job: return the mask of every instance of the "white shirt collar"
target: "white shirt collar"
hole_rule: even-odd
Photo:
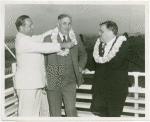
[[[60,37],[63,42],[63,40],[64,38],[61,32],[59,32]],[[65,36],[66,41],[67,39],[67,37],[69,36]]]

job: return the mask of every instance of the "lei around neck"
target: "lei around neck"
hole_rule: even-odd
[[[52,30],[52,34],[51,38],[53,43],[58,43],[58,36],[59,30],[57,26],[56,28]],[[77,42],[75,34],[72,28],[71,28],[69,32],[69,36],[71,40],[71,41],[75,43],[76,46],[77,44]],[[68,55],[66,54],[68,54],[70,50],[68,49],[64,49],[66,50],[61,50],[61,51],[57,53],[57,55],[66,56]]]
[[[124,40],[125,42],[127,40],[125,36],[119,36],[116,42],[112,48],[111,50],[106,56],[102,57],[99,55],[99,46],[100,42],[101,42],[99,38],[98,38],[94,47],[94,49],[93,56],[96,63],[103,63],[101,64],[108,62],[113,58],[117,55],[116,54],[119,50],[119,49],[121,46]]]

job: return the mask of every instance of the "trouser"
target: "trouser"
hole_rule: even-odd
[[[42,90],[42,89],[27,90],[21,89],[17,89],[17,93],[19,100],[19,105],[18,116],[21,117],[39,117],[40,113],[41,100]]]
[[[61,111],[62,105],[62,101],[64,102],[65,110],[66,113],[68,117],[77,117],[77,111],[75,106],[76,100],[76,84],[75,82],[72,82],[65,84],[63,87],[59,86],[53,90],[47,90],[47,94],[49,105],[50,116],[57,117],[61,117]]]
[[[127,93],[124,93],[120,94],[116,94],[112,95],[100,94],[94,95],[91,107],[91,111],[96,115],[103,117],[120,117],[122,113],[124,104],[127,96]]]
[[[45,92],[43,94],[42,92],[42,97],[41,100],[42,98],[41,102],[42,100],[41,104],[40,115],[40,117],[49,117],[50,116],[49,111],[49,106],[47,97],[47,93]]]

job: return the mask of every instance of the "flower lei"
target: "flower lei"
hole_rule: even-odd
[[[58,37],[59,30],[57,26],[53,31],[52,29],[52,34],[51,38],[53,43],[58,43],[57,37]],[[72,27],[69,33],[69,36],[71,40],[71,41],[75,43],[76,46],[77,44],[77,42],[75,34],[73,30],[72,31]],[[61,51],[57,53],[57,55],[66,56],[67,56],[68,52],[69,54],[69,49],[64,49],[66,50],[61,50]]]
[[[108,55],[107,53],[107,55],[103,57],[99,56],[99,49],[100,39],[97,39],[96,43],[94,47],[93,57],[94,57],[95,62],[100,63],[104,63],[109,62],[112,58],[116,56],[116,54],[119,50],[119,49],[121,46],[124,40],[125,42],[127,40],[125,36],[119,36],[111,51],[110,51]]]

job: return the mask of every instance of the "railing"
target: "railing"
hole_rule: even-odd
[[[18,110],[18,98],[15,92],[15,90],[12,86],[11,88],[5,89],[5,115],[6,117],[11,116],[9,117],[17,116]],[[5,75],[5,79],[9,78],[13,78],[14,81],[14,77],[16,70],[16,63],[13,63],[12,66],[12,74]]]
[[[134,87],[129,87],[129,93],[133,93],[134,95],[134,97],[128,96],[126,100],[126,103],[131,103],[135,105],[133,106],[129,106],[125,105],[123,111],[125,113],[129,113],[134,114],[134,116],[128,115],[122,115],[122,117],[139,117],[139,114],[141,114],[145,115],[145,107],[146,106],[142,107],[138,105],[141,104],[145,105],[145,97],[140,97],[139,94],[145,94],[145,88],[140,88],[138,84],[138,77],[140,76],[144,76],[145,78],[145,73],[135,72],[129,72],[128,75],[134,77],[135,83]],[[77,100],[76,105],[79,117],[86,117],[84,116],[93,117],[97,117],[94,115],[90,112],[89,111],[92,98],[92,96],[90,93],[90,92],[92,85],[84,84],[77,88]],[[6,117],[11,116],[11,117],[16,116],[17,116],[18,104],[18,99],[16,95],[15,91],[13,87],[10,88],[5,90],[5,108],[6,106],[5,113]],[[16,65],[14,62],[12,65],[12,74],[7,75],[6,74],[5,79],[12,77],[14,77],[16,69]],[[94,72],[85,72],[87,73],[83,73],[83,74],[88,76],[89,75],[93,75]],[[65,113],[63,105],[62,106],[62,115],[65,115]]]
[[[126,103],[131,103],[135,105],[133,106],[129,106],[125,105],[123,111],[125,113],[129,113],[134,114],[134,116],[128,115],[122,115],[122,117],[139,117],[139,114],[141,114],[145,115],[145,107],[139,107],[139,104],[145,104],[145,96],[144,98],[140,97],[139,98],[139,93],[144,93],[145,95],[145,88],[143,88],[139,87],[138,82],[138,77],[141,76],[145,76],[145,73],[135,72],[129,72],[128,74],[129,76],[133,76],[134,77],[134,81],[135,81],[134,87],[129,87],[129,93],[134,93],[134,97],[128,96],[126,100]],[[90,91],[92,86],[93,85],[82,84],[84,85],[82,85],[78,88],[77,89],[81,91],[81,90],[84,92],[78,92],[77,95],[77,99],[76,106],[78,110],[78,115],[81,116],[95,116],[89,112],[92,98],[92,96],[89,91],[87,95],[87,90]],[[94,72],[86,72],[85,74],[87,75],[92,74],[94,74]],[[80,111],[81,107],[84,111]],[[85,102],[79,102],[83,100]],[[85,92],[84,90],[86,90],[86,94]],[[64,109],[63,112],[64,114]]]

